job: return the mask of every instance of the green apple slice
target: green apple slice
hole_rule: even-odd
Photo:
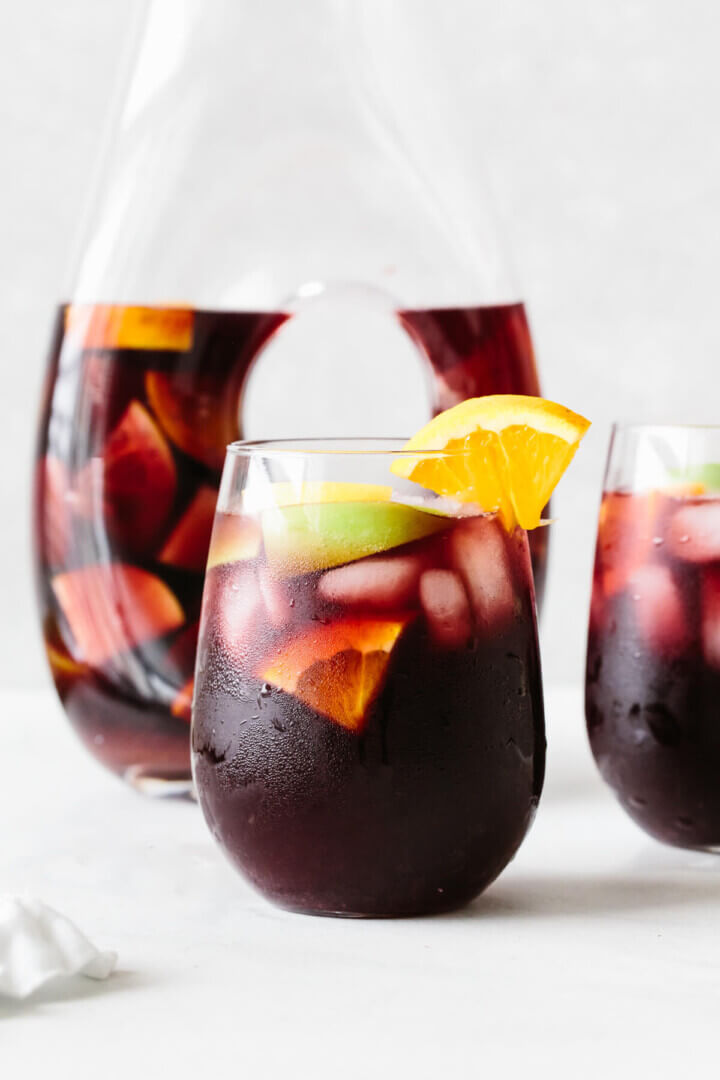
[[[263,511],[261,517],[263,538],[267,558],[272,570],[283,577],[327,569],[418,540],[447,528],[451,520],[436,514],[430,514],[401,502],[333,502],[277,507]]]

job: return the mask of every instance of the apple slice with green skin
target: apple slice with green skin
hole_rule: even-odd
[[[101,665],[117,654],[131,649],[145,641],[165,634],[180,627],[184,621],[184,613],[174,594],[158,577],[136,567],[119,562],[85,567],[57,575],[52,580],[52,589],[72,634],[76,648],[73,652],[74,658],[95,666]]]
[[[379,691],[394,645],[411,617],[371,619],[348,618],[325,624],[311,624],[287,641],[269,658],[260,665],[257,673],[263,680],[298,698],[317,712],[327,716],[349,731],[359,732],[364,725],[368,707]]]
[[[209,485],[202,485],[198,490],[165,543],[158,557],[161,563],[190,571],[201,572],[205,569],[213,526],[217,496],[217,491]]]
[[[448,528],[449,519],[436,514],[430,514],[405,504],[387,501],[369,502],[331,502],[272,508],[264,511],[261,516],[264,546],[269,565],[275,574],[288,577],[338,566],[424,538]]]

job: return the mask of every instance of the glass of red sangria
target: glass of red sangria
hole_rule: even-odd
[[[616,425],[613,432],[600,511],[587,652],[586,715],[591,747],[601,773],[631,817],[655,838],[681,847],[720,851],[720,494],[720,427]]]
[[[291,910],[318,914],[396,916],[444,911],[471,901],[498,875],[515,853],[533,820],[542,786],[546,754],[533,579],[527,533],[514,516],[523,516],[520,475],[535,452],[545,468],[557,450],[564,468],[575,445],[511,424],[504,453],[497,432],[479,432],[461,411],[450,438],[441,436],[463,405],[438,416],[416,440],[313,440],[243,443],[230,445],[219,495],[206,577],[194,693],[192,747],[197,795],[212,833],[233,862],[267,898]],[[530,483],[528,518],[539,521],[543,492]],[[485,411],[490,398],[464,404]],[[517,472],[503,471],[516,453]],[[517,497],[504,498],[503,486],[514,487]]]

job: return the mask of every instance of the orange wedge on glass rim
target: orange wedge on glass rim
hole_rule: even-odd
[[[485,512],[497,512],[506,528],[532,529],[540,525],[543,508],[569,464],[590,424],[585,418],[560,405],[541,398],[519,395],[492,395],[469,399],[439,414],[409,440],[404,449],[413,453],[398,457],[391,467],[393,474],[413,481],[438,494],[452,497],[459,501],[476,503]]]

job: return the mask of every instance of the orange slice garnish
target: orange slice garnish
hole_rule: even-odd
[[[492,395],[467,400],[438,415],[409,440],[404,449],[414,454],[397,458],[391,467],[394,474],[411,480],[438,494],[450,496],[460,501],[476,503],[485,511],[498,513],[508,529],[517,524],[527,530],[540,524],[542,511],[554,489],[568,466],[590,422],[564,407],[541,398],[519,395]]]
[[[258,674],[263,680],[298,698],[316,711],[329,717],[348,730],[359,731],[365,719],[368,707],[379,691],[394,645],[408,621],[408,617],[388,619],[343,619],[324,625],[312,625],[302,630],[281,647],[268,662],[261,665]]]

